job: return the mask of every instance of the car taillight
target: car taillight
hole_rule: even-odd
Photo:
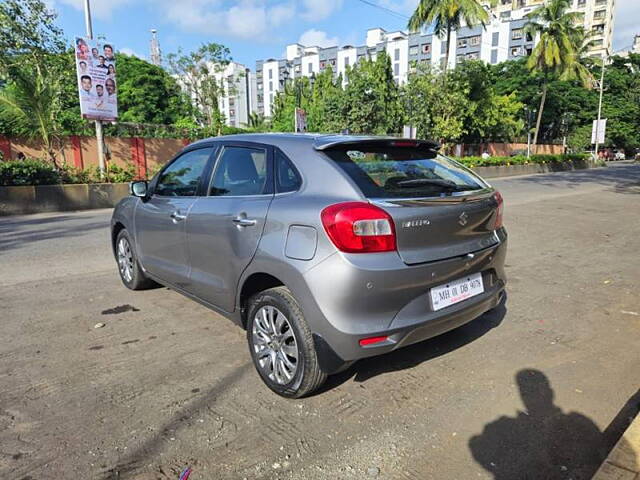
[[[322,223],[330,239],[340,251],[350,253],[365,253],[394,251],[396,247],[395,227],[392,218],[382,209],[368,203],[360,202],[344,202],[326,207],[321,213]]]
[[[504,200],[501,194],[497,190],[494,195],[495,201],[496,199],[497,205],[496,216],[494,229],[496,230],[502,227],[503,225]]]

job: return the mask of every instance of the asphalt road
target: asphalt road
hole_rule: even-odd
[[[383,357],[360,362],[346,372],[331,379],[323,392],[303,400],[284,400],[263,387],[249,360],[243,332],[222,318],[166,288],[134,293],[121,286],[110,251],[107,229],[109,210],[0,218],[0,478],[25,479],[97,478],[176,479],[183,468],[192,467],[191,479],[274,478],[495,479],[588,479],[616,440],[636,400],[640,379],[640,165],[617,165],[606,169],[493,180],[506,199],[505,222],[510,234],[508,298],[505,306],[455,331]]]

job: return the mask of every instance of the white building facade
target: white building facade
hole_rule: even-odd
[[[591,43],[590,54],[594,56],[601,56],[606,53],[612,53],[612,48],[615,4],[617,0],[571,0],[571,11],[577,13],[579,22],[591,36],[590,39]],[[545,0],[498,0],[492,11],[501,21],[509,21],[513,18],[522,18],[524,14],[534,10],[545,2]]]
[[[249,114],[257,110],[257,100],[256,81],[255,74],[243,65],[235,62],[231,62],[222,68],[215,69],[214,76],[223,89],[225,94],[219,98],[219,108],[225,119],[225,123],[229,126],[241,128],[247,126],[249,118]]]
[[[390,57],[395,81],[401,85],[407,82],[408,75],[416,65],[423,63],[442,69],[449,49],[449,69],[465,60],[478,59],[492,65],[530,55],[538,40],[525,33],[526,16],[540,6],[545,0],[498,0],[498,4],[492,9],[486,7],[490,12],[490,19],[485,29],[481,26],[463,27],[451,33],[451,43],[429,32],[409,33],[401,31],[388,32],[379,27],[367,30],[365,44],[360,46],[346,45],[342,47],[336,46],[325,48],[295,44],[286,46],[286,58],[256,61],[256,96],[255,111],[269,118],[273,113],[274,100],[278,92],[282,91],[287,80],[303,76],[310,77],[330,67],[336,76],[342,74],[344,82],[346,69],[364,58],[375,59],[378,53],[384,51]],[[592,34],[590,55],[599,56],[611,52],[615,0],[572,0],[572,11],[579,13],[578,21]]]

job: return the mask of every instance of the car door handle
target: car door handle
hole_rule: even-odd
[[[177,222],[178,221],[184,220],[188,217],[185,215],[183,215],[178,212],[179,211],[174,211],[176,212],[171,213],[170,217],[175,221]]]
[[[237,224],[239,226],[253,226],[257,223],[255,219],[249,219],[242,217],[235,217],[234,219],[233,217],[233,222]]]

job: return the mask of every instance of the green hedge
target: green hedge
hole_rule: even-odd
[[[124,167],[113,165],[109,166],[104,179],[100,177],[99,170],[95,168],[82,170],[67,166],[57,169],[49,162],[35,159],[24,159],[4,162],[0,162],[0,186],[48,185],[63,184],[108,183],[117,183],[133,181],[136,177],[135,167],[131,165]]]
[[[486,159],[476,156],[456,158],[457,161],[468,167],[499,166],[534,164],[545,164],[573,162],[583,162],[589,159],[589,154],[540,154],[538,155],[531,155],[529,159],[524,155],[519,155],[511,157],[490,157]]]
[[[98,183],[107,182],[116,183],[133,181],[136,177],[135,167],[131,164],[124,167],[113,165],[108,167],[105,179],[101,179],[97,168],[81,170],[66,166],[58,170],[50,162],[32,159],[5,161],[0,161],[0,186],[71,184]],[[583,162],[589,159],[589,154],[569,154],[565,155],[531,155],[530,159],[525,156],[503,157],[490,157],[486,159],[479,157],[467,157],[457,158],[458,161],[468,167],[495,166],[511,165],[577,162]]]

